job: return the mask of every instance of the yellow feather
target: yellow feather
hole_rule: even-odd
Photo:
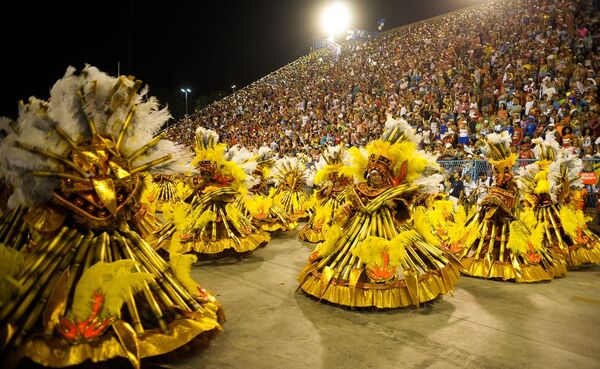
[[[169,254],[170,260],[170,264],[174,274],[177,279],[183,286],[188,292],[194,296],[198,294],[198,285],[195,280],[191,276],[191,265],[197,261],[197,256],[190,254],[185,254],[185,255],[174,253]]]
[[[529,233],[525,227],[520,221],[514,221],[510,223],[509,228],[510,232],[506,247],[511,250],[517,255],[527,254],[528,249],[528,243]]]
[[[562,206],[559,212],[559,217],[563,228],[565,232],[569,237],[574,238],[578,238],[578,228],[581,228],[585,226],[589,218],[586,218],[581,210],[576,210],[568,206]]]
[[[317,245],[316,250],[319,257],[324,257],[332,253],[335,249],[336,245],[339,240],[343,235],[342,229],[335,225],[327,230],[327,237],[325,241]]]
[[[413,224],[415,228],[428,244],[436,246],[440,245],[440,240],[433,234],[432,229],[432,220],[427,216],[433,214],[427,211],[424,207],[420,206],[415,209],[413,216]],[[441,220],[443,225],[447,222]]]
[[[357,247],[352,250],[353,255],[360,258],[362,262],[371,268],[377,265],[382,267],[384,263],[383,253],[387,252],[389,256],[388,264],[392,267],[399,266],[406,257],[405,247],[409,247],[415,237],[418,237],[418,233],[412,230],[401,232],[401,233],[391,240],[387,240],[383,238],[374,236],[370,236],[361,242]]]
[[[105,319],[111,317],[120,317],[120,311],[123,304],[129,296],[139,291],[146,283],[155,277],[150,273],[134,272],[131,271],[136,262],[132,260],[120,260],[110,263],[106,263],[101,261],[93,265],[83,273],[75,289],[73,304],[68,316],[78,321],[82,321],[86,319],[92,311],[94,293],[101,293],[104,297],[104,303],[99,316]]]
[[[266,216],[271,208],[273,203],[273,199],[271,198],[259,195],[254,195],[252,196],[248,196],[244,198],[243,202],[246,209],[253,217],[262,216]]]
[[[355,180],[364,181],[363,175],[368,163],[368,158],[364,157],[360,149],[356,147],[352,147],[346,151],[351,158],[351,165],[345,165],[341,167],[338,171],[339,174],[350,178],[354,177]]]

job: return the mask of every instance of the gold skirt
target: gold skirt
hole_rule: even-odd
[[[351,307],[374,307],[384,309],[417,306],[421,303],[430,301],[443,294],[451,293],[459,277],[460,264],[452,255],[426,243],[424,239],[416,232],[410,223],[394,227],[393,209],[384,206],[372,214],[356,213],[342,231],[342,237],[337,240],[330,254],[321,256],[305,267],[298,277],[300,283],[299,288],[311,296],[336,304]],[[376,270],[384,272],[385,277],[373,280],[375,273],[351,250],[370,246],[362,243],[371,235],[390,241],[400,233],[410,231],[417,236],[411,238],[410,245],[404,246],[405,254],[400,264],[392,268],[385,266]]]
[[[16,278],[22,287],[12,299],[0,308],[0,329],[2,333],[1,351],[7,365],[14,365],[26,357],[44,366],[62,367],[80,364],[88,360],[98,362],[120,357],[127,358],[134,366],[138,366],[141,358],[161,355],[175,350],[198,338],[209,337],[221,329],[221,323],[224,319],[222,309],[210,294],[202,295],[188,292],[177,279],[166,262],[136,233],[124,224],[117,230],[83,234],[76,228],[63,226],[53,235],[41,239],[26,257],[27,262],[22,271]],[[92,340],[70,344],[56,332],[57,320],[72,303],[73,291],[79,279],[85,270],[100,261],[111,262],[124,259],[137,260],[136,270],[153,274],[155,279],[147,283],[140,292],[133,296],[124,304],[122,317]],[[52,298],[54,289],[65,289],[67,304],[62,307],[62,302]]]
[[[334,215],[337,209],[341,206],[341,202],[335,197],[328,197],[315,207],[315,210],[308,222],[300,231],[298,237],[301,241],[305,241],[313,243],[317,243],[325,241],[326,237],[326,233],[324,231],[333,221]],[[323,214],[323,210],[331,208],[331,214]],[[324,220],[329,218],[329,221]]]

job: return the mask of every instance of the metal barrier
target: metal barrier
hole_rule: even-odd
[[[487,160],[441,160],[437,163],[448,173],[459,172],[461,175],[470,174],[472,179],[476,179],[483,173],[491,174],[491,166]],[[584,172],[591,172],[600,170],[600,158],[582,158]],[[537,159],[518,159],[513,168],[515,174],[519,169],[537,161]]]

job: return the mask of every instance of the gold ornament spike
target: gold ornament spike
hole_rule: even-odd
[[[7,217],[6,222],[5,220],[0,231],[0,240],[2,240],[2,243],[8,243],[8,241],[12,241],[12,235],[15,230],[20,223],[16,220],[21,219],[22,210],[21,212],[22,208],[21,206],[11,211]],[[22,223],[25,224],[25,222]]]
[[[108,232],[103,232],[102,234],[97,237],[99,242],[96,245],[94,259],[95,257],[95,263],[101,261],[107,261],[107,250],[109,246],[109,237],[107,233]]]
[[[47,150],[41,149],[37,147],[23,143],[19,141],[15,141],[14,145],[21,149],[22,149],[31,153],[46,157],[55,160],[64,165],[69,167],[79,174],[80,176],[85,177],[86,173],[77,165],[73,162],[63,157],[58,154],[53,153]]]
[[[501,237],[499,255],[499,260],[500,262],[504,262],[504,255],[507,239],[506,235],[507,231],[507,222],[503,222],[501,230]]]
[[[175,304],[183,309],[190,309],[190,306],[196,306],[188,303],[179,292],[180,292],[167,278],[168,273],[162,271],[155,265],[146,258],[146,257],[133,242],[131,245],[131,250],[135,256],[135,259],[151,273],[155,275],[156,282],[166,293]],[[130,241],[127,238],[126,241]]]
[[[30,278],[28,284],[24,286],[28,292],[26,296],[17,308],[12,314],[11,321],[15,323],[22,318],[29,309],[33,302],[38,302],[27,315],[23,324],[18,330],[15,335],[12,345],[17,348],[27,337],[29,331],[37,321],[41,315],[54,285],[62,273],[56,270],[64,269],[69,265],[75,254],[72,247],[73,243],[68,239],[50,260],[47,268],[44,268],[39,279]],[[84,237],[80,235],[79,242]],[[41,294],[40,300],[37,298]]]
[[[554,243],[552,239],[552,236],[549,229],[550,221],[543,208],[541,212],[542,214],[542,221],[545,223],[544,226],[545,233],[549,247],[554,247]],[[560,245],[557,246],[560,248]]]
[[[560,249],[568,255],[568,251],[562,238],[560,234],[560,231],[558,227],[557,228],[557,223],[554,218],[552,213],[549,208],[545,208],[552,225],[559,244]]]
[[[83,89],[82,89],[76,93],[80,99],[81,109],[86,117],[86,120],[92,136],[96,136],[97,134],[97,129],[95,124],[92,118],[85,111],[84,107],[87,105],[84,94]],[[95,88],[92,89],[95,91]]]
[[[57,235],[43,247],[36,247],[33,255],[25,265],[19,275],[18,279],[25,277],[30,276],[37,271],[41,273],[41,266],[54,254],[56,249],[61,247],[63,241],[69,239],[75,234],[76,230],[71,228],[71,230],[67,227],[62,227]]]
[[[91,247],[93,240],[93,233],[88,233],[83,240],[77,250],[77,253],[73,261],[71,266],[69,267],[70,271],[70,276],[67,287],[67,294],[71,295],[70,294],[72,290],[75,286],[75,283],[78,279],[79,273],[83,266],[82,264],[85,263],[85,259],[87,256]]]
[[[414,269],[416,270],[421,269],[423,273],[427,273],[429,269],[425,262],[421,258],[413,247],[414,246],[412,244],[405,247],[405,253],[408,259],[411,259],[417,268]],[[412,242],[413,244],[416,242]]]
[[[166,133],[164,132],[162,133],[161,133],[155,137],[150,141],[134,152],[128,157],[127,158],[130,164],[136,159],[147,151],[151,148],[155,146],[165,137]]]
[[[346,234],[338,240],[336,249],[320,261],[318,265],[317,264],[317,269],[322,269],[329,261],[333,256],[338,254],[338,252],[348,244],[353,243],[357,239],[359,231],[357,227],[364,225],[365,215],[361,213],[357,216],[359,217],[357,221],[352,223],[352,225],[348,232],[343,232]]]
[[[241,245],[241,242],[238,237],[236,237],[234,233],[231,230],[227,222],[225,215],[225,213],[222,208],[218,208],[220,216],[221,214],[222,221],[224,225],[226,232],[230,238],[231,238],[239,245]]]
[[[488,247],[485,258],[485,262],[483,263],[488,266],[487,267],[491,266],[491,262],[495,244],[496,241],[497,225],[494,221],[492,224],[492,229],[489,242]]]
[[[87,182],[87,180],[83,177],[71,174],[61,172],[49,171],[34,171],[31,173],[35,176],[46,177],[57,177],[65,179],[68,179],[79,182]]]
[[[44,336],[48,338],[52,336],[54,330],[58,322],[59,316],[64,315],[66,309],[69,290],[68,291],[68,286],[70,278],[70,269],[66,268],[54,286],[47,303],[42,313],[42,325],[44,328]]]
[[[146,265],[139,261],[133,252],[129,244],[129,242],[120,235],[118,235],[120,240],[119,244],[121,248],[123,254],[127,258],[136,261],[136,265],[140,267],[141,271],[151,273],[150,269],[146,267]],[[156,296],[160,299],[164,306],[169,307],[176,305],[155,280],[151,280],[149,283],[151,289]],[[157,275],[159,278],[161,276]]]
[[[116,334],[118,338],[120,344],[128,359],[132,365],[136,369],[141,369],[140,349],[138,337],[134,329],[126,322],[122,320],[119,320],[112,324],[112,327]]]
[[[129,235],[135,246],[133,250],[143,264],[149,269],[151,269],[153,274],[162,276],[165,282],[165,286],[167,286],[175,292],[177,296],[176,301],[183,307],[190,306],[195,311],[203,310],[202,308],[190,294],[177,282],[168,269],[169,268],[165,261],[156,254],[146,242],[140,238],[138,234],[134,232],[130,232]],[[182,306],[179,301],[185,302]]]
[[[109,210],[112,215],[116,215],[117,209],[117,196],[114,184],[112,178],[103,178],[99,179],[95,178],[92,178],[92,183],[94,187],[95,191],[103,205]]]
[[[371,216],[367,216],[359,231],[352,241],[347,241],[342,250],[338,253],[336,257],[330,266],[334,269],[338,263],[341,259],[344,256],[352,250],[355,246],[357,244],[363,240],[367,237],[366,233],[370,227],[371,220]]]
[[[132,169],[130,173],[133,175],[134,174],[145,171],[157,165],[161,164],[170,160],[173,158],[172,154],[169,154],[159,158],[151,161],[138,167]]]
[[[136,106],[134,105],[130,110],[122,126],[117,140],[116,147],[117,152],[121,153],[121,148],[123,144],[125,135],[127,130],[133,119],[134,115],[136,111]]]
[[[482,231],[480,235],[480,238],[477,250],[476,249],[476,254],[474,255],[474,259],[478,259],[481,251],[485,242],[485,237],[487,234],[488,221],[484,219],[483,223],[484,222]]]

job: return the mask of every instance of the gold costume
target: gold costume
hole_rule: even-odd
[[[278,160],[274,166],[272,178],[274,179],[276,187],[272,189],[269,195],[273,200],[274,204],[281,208],[295,221],[299,221],[304,220],[310,217],[313,204],[306,191],[308,172],[305,164],[301,158],[289,157],[285,157]]]
[[[184,203],[174,207],[172,212],[164,216],[170,220],[157,235],[159,238],[158,245],[163,246],[170,240],[168,248],[170,252],[183,253],[194,252],[200,254],[219,254],[226,251],[245,253],[267,244],[270,238],[268,233],[254,226],[250,220],[235,205],[247,190],[245,183],[246,175],[241,167],[236,162],[225,160],[225,145],[217,143],[218,135],[213,131],[200,128],[196,132],[196,156],[191,163],[191,167],[197,170],[197,175],[192,178],[190,185],[193,189],[190,204]]]
[[[270,232],[282,231],[284,232],[294,230],[298,224],[284,209],[274,202],[273,198],[267,196],[267,182],[271,172],[271,169],[275,162],[275,153],[269,148],[266,146],[259,148],[257,155],[253,160],[255,164],[251,173],[248,173],[250,180],[248,184],[248,191],[247,195],[238,201],[238,207],[251,221],[256,226],[265,231]]]
[[[15,190],[8,203],[18,206],[5,216],[2,228],[3,242],[25,245],[17,250],[0,245],[0,266],[5,272],[0,283],[0,304],[1,356],[5,367],[14,365],[26,357],[44,366],[61,367],[81,364],[87,361],[98,362],[120,357],[128,359],[134,367],[139,368],[141,359],[171,352],[197,338],[205,339],[221,329],[222,311],[212,295],[200,287],[188,274],[192,259],[175,254],[168,265],[140,235],[140,231],[150,231],[153,225],[146,223],[146,210],[139,200],[143,184],[142,173],[159,168],[177,168],[184,151],[159,136],[151,138],[168,118],[168,111],[159,109],[155,98],[145,98],[146,90],[138,93],[141,82],[127,77],[113,78],[88,65],[78,76],[71,67],[64,77],[54,85],[49,102],[31,98],[29,103],[20,107],[17,136],[2,143],[2,151],[19,175],[10,177]],[[23,237],[25,223],[29,234]]]
[[[436,188],[442,177],[435,173],[441,169],[433,160],[417,150],[412,130],[405,121],[389,119],[382,137],[367,146],[367,159],[357,147],[349,150],[353,158],[353,167],[345,168],[344,172],[353,172],[361,182],[353,185],[344,192],[345,202],[337,212],[332,226],[328,229],[325,242],[319,244],[309,258],[309,263],[299,276],[300,288],[309,295],[343,306],[389,308],[415,306],[434,299],[438,296],[452,291],[459,276],[459,265],[452,255],[431,244],[414,219],[416,215],[413,205],[419,197]]]
[[[523,194],[524,210],[520,217],[530,228],[535,229],[539,226],[543,229],[541,244],[555,253],[563,256],[569,268],[577,267],[583,264],[593,264],[600,263],[600,240],[586,225],[586,218],[581,209],[577,209],[583,186],[580,174],[582,170],[582,160],[570,151],[561,149],[555,141],[544,141],[540,139],[534,139],[535,146],[534,150],[540,160],[521,169],[518,182]]]
[[[564,258],[540,242],[543,235],[544,229],[540,227],[533,228],[519,218],[516,211],[518,196],[518,190],[512,172],[517,155],[510,153],[510,137],[506,131],[501,134],[491,134],[487,136],[487,152],[494,171],[496,182],[482,201],[478,210],[467,219],[464,225],[459,225],[459,229],[453,231],[447,247],[456,254],[464,266],[463,273],[470,276],[492,279],[509,280],[519,282],[534,282],[547,280],[566,275]]]
[[[343,168],[345,149],[339,145],[335,147],[328,147],[324,152],[321,159],[317,165],[318,169],[314,179],[314,185],[320,185],[320,189],[313,194],[316,200],[314,212],[308,222],[299,232],[298,237],[301,240],[316,243],[325,241],[326,233],[326,229],[330,226],[336,211],[342,204],[340,196],[353,182],[352,175],[344,175],[338,171]]]

